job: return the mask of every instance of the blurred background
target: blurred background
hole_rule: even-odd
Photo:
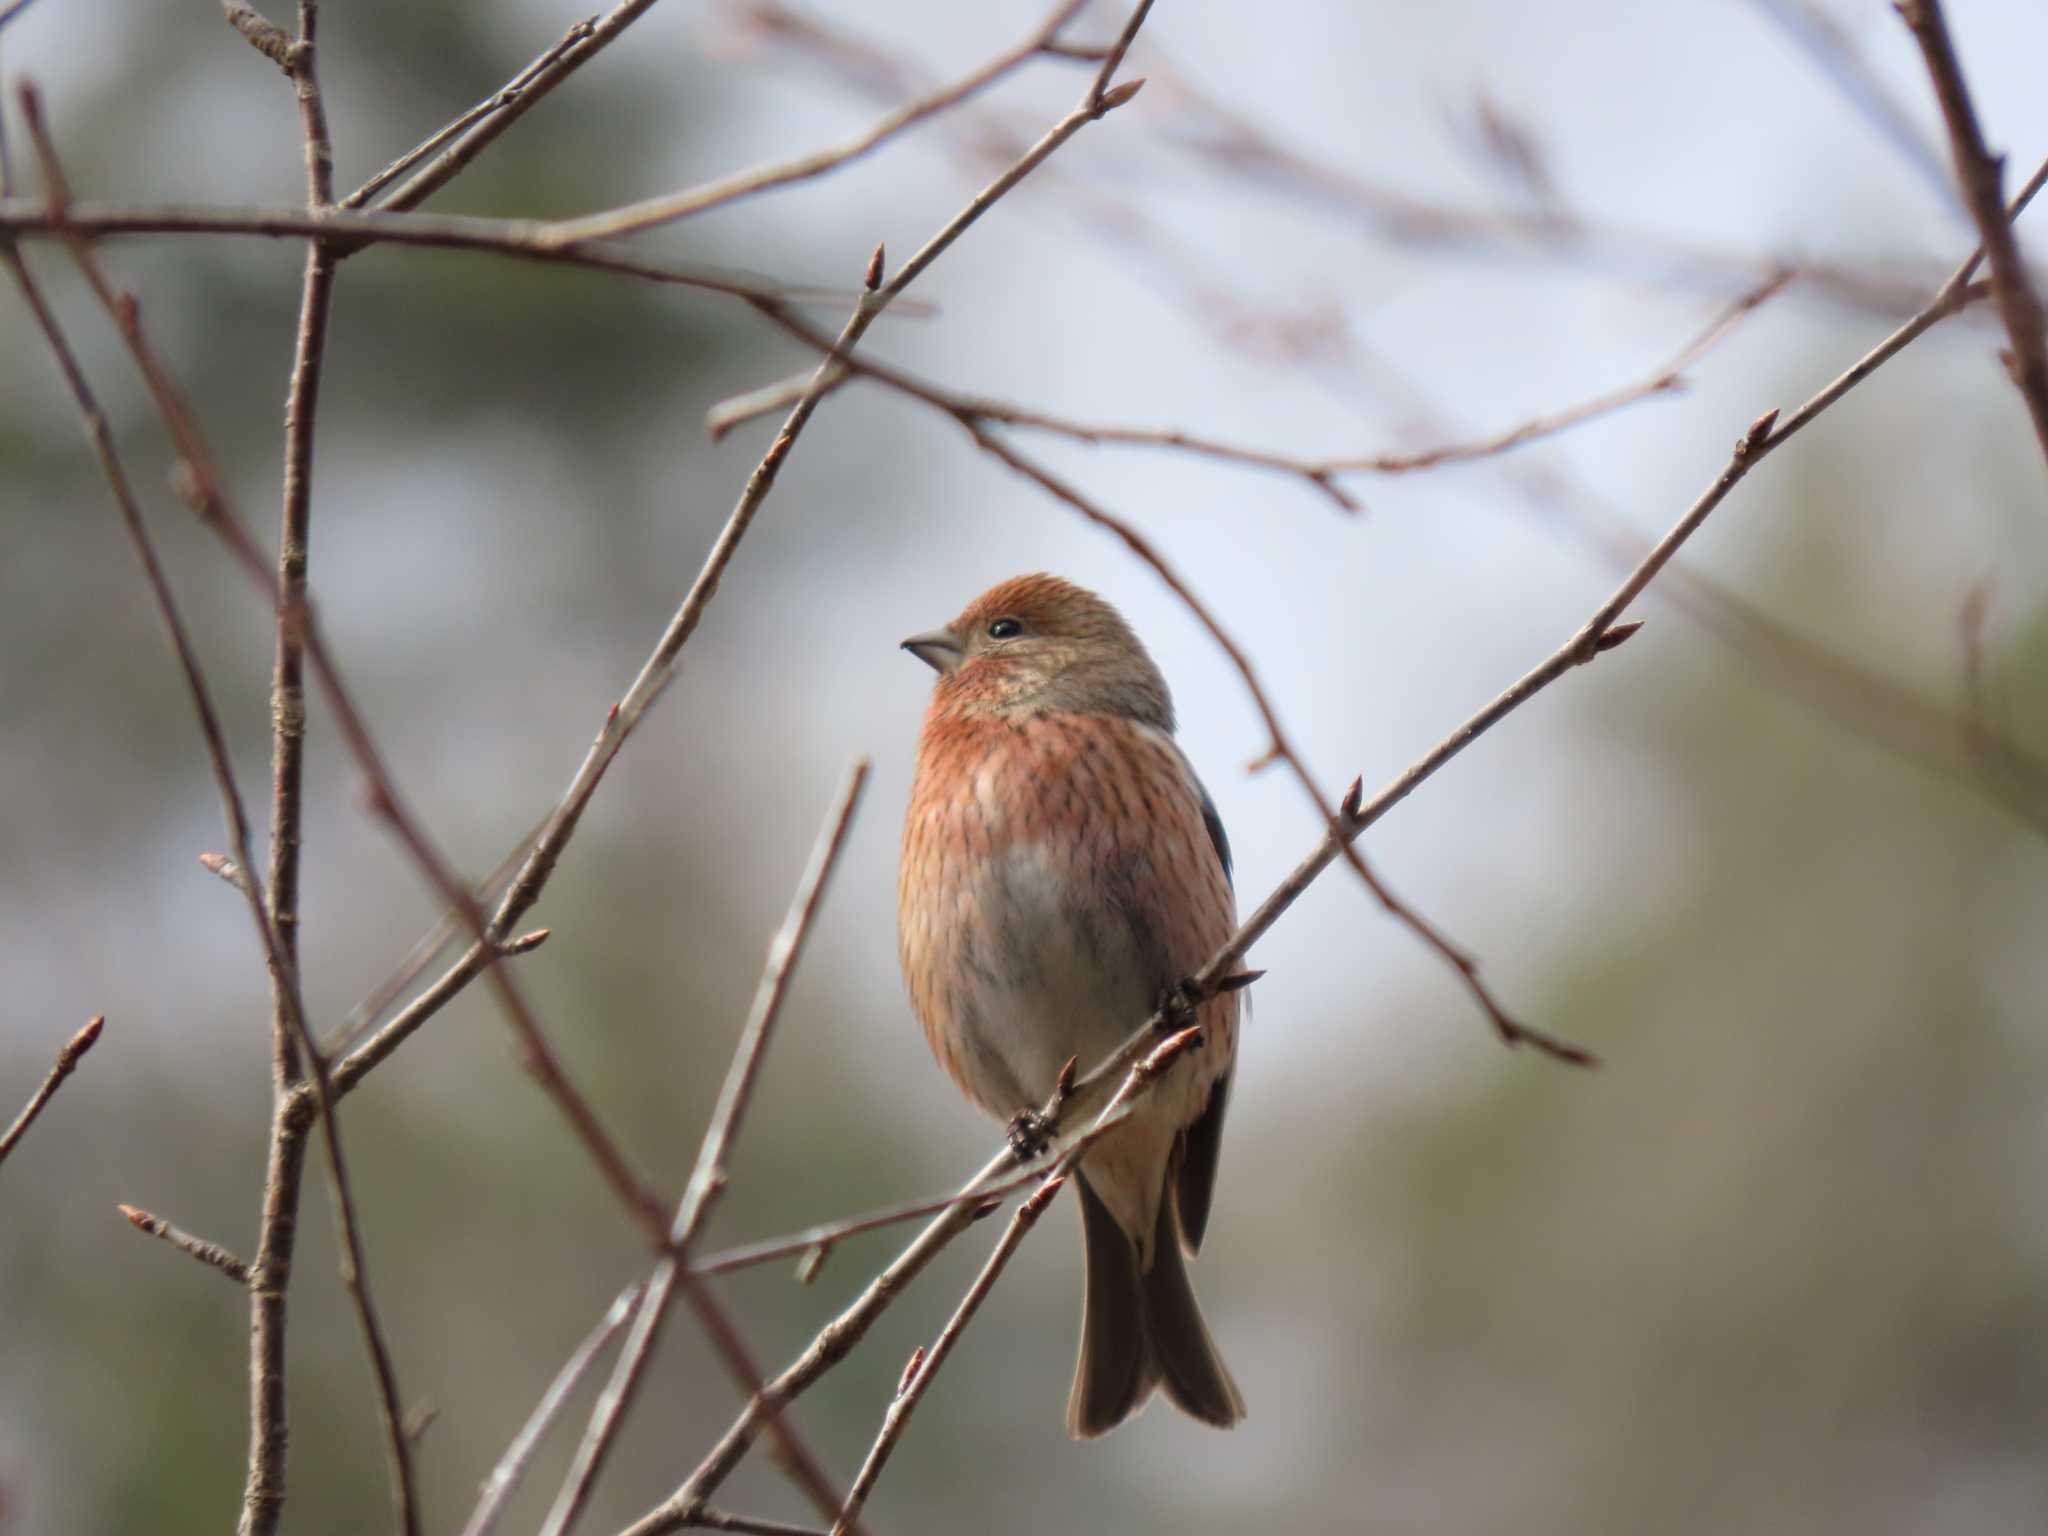
[[[1103,1443],[1069,1444],[1061,1423],[1080,1289],[1071,1215],[1033,1237],[939,1381],[869,1506],[875,1531],[2035,1531],[2048,1522],[2048,843],[2048,811],[1996,771],[1987,735],[2048,757],[2048,485],[1987,306],[1941,326],[1751,476],[1638,608],[1644,634],[1510,717],[1366,838],[1386,878],[1472,951],[1511,1010],[1602,1055],[1592,1074],[1501,1048],[1457,979],[1335,869],[1265,939],[1200,1293],[1253,1412],[1229,1438],[1155,1410]],[[1972,246],[1918,52],[1876,0],[1242,7],[1168,0],[1128,62],[1147,92],[1064,148],[916,285],[938,314],[882,322],[868,346],[959,387],[1107,423],[1176,427],[1308,456],[1409,451],[1514,424],[1643,378],[1780,265],[1803,273],[1664,394],[1507,458],[1350,482],[1369,510],[1348,518],[1300,482],[1149,449],[1025,443],[1149,534],[1248,651],[1297,741],[1328,785],[1383,783],[1576,627],[1768,406],[1795,406],[1908,315]],[[927,1058],[896,977],[896,836],[928,676],[894,646],[1007,574],[1051,568],[1110,595],[1154,648],[1233,841],[1247,910],[1314,844],[1318,819],[1281,773],[1248,774],[1262,731],[1227,661],[1148,570],[917,406],[855,386],[818,412],[686,653],[680,678],[613,769],[535,916],[555,937],[519,966],[564,1058],[641,1170],[678,1188],[819,816],[855,753],[876,773],[775,1044],[710,1242],[733,1243],[951,1186],[995,1141]],[[0,317],[0,1118],[89,1014],[107,1033],[0,1176],[0,1531],[220,1531],[235,1518],[246,1455],[246,1305],[224,1279],[127,1227],[118,1200],[253,1253],[269,1114],[267,996],[246,912],[195,860],[226,841],[186,695],[61,383],[13,295]],[[806,364],[797,347],[716,298],[486,257],[378,248],[341,269],[320,423],[311,570],[329,632],[409,801],[468,872],[490,869],[552,803],[696,572],[773,423],[707,440],[706,408]],[[632,1233],[474,990],[375,1074],[343,1111],[374,1280],[408,1402],[439,1408],[419,1455],[429,1529],[452,1529],[559,1362],[644,1261]],[[773,15],[730,4],[659,6],[434,201],[442,212],[579,214],[834,141],[1031,32],[1043,6],[909,3]],[[0,71],[40,81],[79,197],[251,204],[303,198],[291,92],[208,6],[46,0],[6,30]],[[1049,59],[855,166],[647,237],[664,254],[845,289],[880,239],[900,261],[1083,88],[1082,67]],[[300,248],[255,240],[148,239],[105,248],[195,396],[246,520],[272,539]],[[559,3],[329,5],[319,47],[343,188],[509,77],[580,14]],[[267,801],[269,619],[166,486],[166,438],[67,262],[32,254],[108,408],[218,692],[251,804]],[[332,1029],[434,921],[436,904],[376,824],[319,705],[312,713],[302,942],[310,1008]],[[390,1517],[369,1373],[338,1282],[316,1158],[291,1303],[291,1532],[378,1530]],[[614,1530],[676,1485],[737,1405],[687,1319],[674,1322],[584,1529]],[[851,1477],[912,1346],[933,1336],[994,1234],[959,1243],[795,1415],[838,1478]],[[2048,149],[2048,12],[2016,0],[1955,0],[1951,19],[1989,137],[2019,181]],[[887,1233],[844,1245],[808,1289],[779,1264],[720,1282],[761,1356],[782,1361],[896,1249]],[[586,1385],[502,1528],[532,1529],[559,1479],[593,1388]],[[811,1514],[758,1455],[720,1502],[792,1520]],[[1071,35],[1107,37],[1123,13],[1092,5]]]

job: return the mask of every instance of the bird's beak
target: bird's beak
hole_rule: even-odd
[[[939,630],[906,638],[899,647],[910,653],[942,675],[949,675],[959,666],[963,658],[962,648],[950,630]]]

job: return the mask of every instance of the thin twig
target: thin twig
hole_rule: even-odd
[[[661,1243],[665,1222],[662,1203],[643,1187],[579,1090],[569,1080],[515,979],[496,963],[502,953],[495,939],[485,940],[486,921],[480,909],[406,809],[332,658],[309,598],[296,609],[306,657],[328,701],[342,739],[364,776],[370,806],[390,827],[445,902],[460,917],[482,953],[479,973],[486,975],[520,1041],[526,1067],[565,1116],[606,1182],[655,1244]],[[185,486],[203,522],[221,539],[244,572],[274,606],[283,602],[265,560],[233,511],[187,400],[146,339],[136,302],[113,293],[87,241],[73,233],[70,250],[127,345],[181,453]],[[66,202],[53,154],[51,202],[61,218]],[[29,117],[40,150],[49,150],[37,111]]]
[[[725,1184],[728,1155],[750,1101],[766,1049],[811,926],[850,826],[870,769],[864,757],[853,764],[829,812],[782,925],[770,945],[767,962],[692,1173],[668,1230],[669,1245],[647,1283],[647,1297],[607,1384],[592,1412],[587,1430],[542,1530],[544,1536],[565,1536],[583,1510],[650,1359],[682,1266]]]
[[[1910,310],[1929,280],[1918,263],[1846,263],[1696,244],[1635,228],[1602,224],[1552,211],[1439,204],[1310,158],[1277,142],[1235,113],[1222,122],[1209,113],[1220,99],[1199,90],[1155,53],[1146,66],[1152,82],[1168,92],[1167,106],[1186,105],[1186,115],[1155,114],[1152,129],[1214,169],[1359,218],[1376,236],[1395,244],[1496,258],[1504,254],[1570,262],[1646,277],[1667,287],[1704,288],[1720,293],[1752,285],[1777,270],[1790,270],[1806,290],[1890,315]],[[857,32],[785,4],[757,1],[738,8],[762,22],[757,32],[823,64],[838,82],[872,100],[914,93],[926,84],[921,70],[877,35]],[[1062,190],[1084,208],[1087,224],[1112,241],[1129,241],[1144,257],[1155,243],[1151,222],[1121,187],[1107,189],[1073,180]],[[958,147],[976,164],[1016,137],[1008,119],[971,108]],[[1210,307],[1209,324],[1222,322],[1243,305],[1236,274],[1219,273],[1216,280],[1190,285],[1190,295]],[[1157,283],[1161,274],[1148,264],[1147,277]]]
[[[546,70],[593,33],[598,20],[593,16],[574,23],[561,39],[530,62],[503,87],[458,116],[366,180],[337,205],[351,210],[365,206],[377,193],[460,134],[521,99]]]
[[[367,1284],[360,1233],[333,1107],[331,1083],[308,1024],[292,958],[281,946],[250,856],[247,819],[211,695],[112,440],[105,416],[18,250],[0,247],[66,379],[170,637],[198,717],[230,835],[233,861],[243,870],[241,889],[272,971],[285,978],[292,1029],[313,1070],[314,1100],[285,1096],[291,1117],[273,1139],[264,1200],[265,1231],[292,1224],[308,1123],[317,1110],[329,1166],[342,1275],[368,1342],[388,1420],[397,1393]],[[252,1457],[243,1510],[244,1536],[265,1536],[274,1529],[284,1494],[283,1304],[291,1257],[288,1242],[267,1256],[259,1251],[250,1282],[256,1321],[252,1321]],[[157,381],[155,360],[142,342],[137,307],[115,295],[85,241],[72,242],[73,257],[154,386]],[[61,210],[69,194],[32,86],[21,91],[24,119],[43,163],[50,205]],[[203,449],[181,438],[190,417],[176,396],[162,395],[159,403],[194,472],[203,464]],[[266,584],[269,576],[250,544],[249,553]],[[257,1431],[256,1424],[273,1426],[275,1434]]]
[[[686,218],[765,191],[807,180],[864,156],[898,134],[977,94],[1047,50],[1085,0],[1059,0],[1052,13],[1018,44],[988,60],[954,82],[899,107],[845,142],[790,159],[726,175],[688,189],[575,219],[550,224],[546,238],[562,245],[627,236]]]
[[[95,1016],[77,1031],[58,1051],[52,1068],[19,1114],[0,1137],[0,1161],[4,1161],[82,1058],[98,1040],[105,1024],[104,1016]]]
[[[448,215],[398,215],[380,207],[373,211],[329,207],[316,212],[289,206],[134,205],[78,203],[57,206],[45,201],[15,197],[0,200],[0,236],[95,240],[116,235],[208,235],[305,239],[349,250],[365,245],[383,244],[490,253],[514,258],[585,268],[742,299],[771,300],[810,305],[841,305],[855,300],[851,291],[785,284],[744,272],[653,258],[629,244],[587,243],[569,248],[548,243],[545,222]],[[900,314],[927,313],[920,305],[904,304]]]
[[[1046,1178],[1035,1192],[1020,1204],[985,1263],[931,1347],[923,1353],[885,1412],[883,1423],[834,1524],[832,1536],[843,1536],[858,1518],[878,1478],[916,1408],[1015,1251],[1066,1182],[1067,1174],[1062,1170]]]
[[[121,1204],[116,1207],[130,1223],[140,1230],[165,1241],[203,1263],[221,1272],[240,1285],[248,1285],[250,1276],[249,1266],[225,1247],[186,1232],[152,1213],[129,1204]]]
[[[829,1536],[823,1528],[804,1526],[786,1522],[739,1515],[708,1506],[703,1506],[694,1511],[688,1524],[692,1527],[734,1533],[740,1536]]]
[[[1659,368],[1642,378],[1560,410],[1539,415],[1501,432],[1420,450],[1322,461],[1312,467],[1326,473],[1362,472],[1396,474],[1497,456],[1607,415],[1657,395],[1684,388],[1686,372],[1729,334],[1747,315],[1785,290],[1793,280],[1792,272],[1781,270],[1770,274],[1731,303]]]
[[[1017,1168],[1017,1151],[1008,1145],[970,1179],[953,1204],[926,1227],[851,1303],[819,1331],[795,1361],[751,1398],[740,1415],[674,1494],[629,1528],[625,1536],[653,1536],[683,1528],[740,1463],[765,1424],[848,1355],[897,1296],[958,1235],[987,1212],[991,1185]],[[1090,1100],[1111,1082],[1122,1084],[1084,1136],[1062,1149],[1061,1161],[1080,1156],[1091,1138],[1114,1128],[1175,1058],[1198,1041],[1200,1029],[1186,1029],[1161,1040],[1169,1019],[1162,1008],[1078,1086],[1062,1082],[1043,1108],[1045,1123],[1057,1129],[1061,1114],[1085,1097]],[[1205,992],[1198,977],[1192,988],[1195,1003],[1221,989],[1214,977]]]
[[[1200,1026],[1183,1028],[1160,1042],[1132,1067],[1116,1093],[1100,1111],[1088,1131],[1065,1147],[1035,1190],[1020,1205],[980,1271],[929,1351],[916,1350],[832,1530],[834,1536],[849,1536],[864,1504],[911,1416],[994,1285],[1015,1250],[1059,1192],[1090,1146],[1134,1113],[1141,1099],[1184,1052],[1198,1045],[1205,1031]],[[1055,1088],[1054,1105],[1075,1091],[1065,1085]]]
[[[461,925],[449,914],[444,914],[414,945],[394,971],[355,1006],[325,1046],[331,1056],[339,1056],[353,1049],[391,1006],[411,990],[442,950],[462,933]],[[537,837],[542,824],[538,822],[492,870],[472,885],[472,895],[481,904],[491,905]],[[505,954],[523,953],[541,943],[549,930],[541,929],[541,940],[528,935],[502,946]],[[337,1082],[341,1079],[342,1062],[337,1062]]]
[[[301,1076],[297,1045],[303,1041],[320,1103],[336,1220],[341,1274],[371,1360],[398,1527],[408,1536],[418,1536],[419,1516],[410,1438],[391,1353],[374,1310],[360,1232],[336,1122],[331,1073],[306,1019],[298,987],[298,906],[305,726],[301,613],[305,604],[314,430],[335,270],[332,248],[315,241],[307,246],[299,316],[284,415],[283,488],[276,584],[270,855],[265,912],[275,951],[271,969],[274,1088],[269,1168],[291,1176],[267,1181],[256,1264],[270,1283],[251,1289],[251,1446],[242,1518],[245,1532],[273,1529],[281,1514],[288,1427],[286,1292],[297,1229],[302,1161],[286,1144],[305,1131],[288,1099]],[[298,0],[298,37],[278,51],[279,28],[230,3],[229,20],[284,69],[293,86],[306,169],[308,210],[315,214],[332,202],[332,146],[317,71],[318,0]]]
[[[734,1321],[704,1280],[685,1267],[679,1274],[676,1285],[744,1401],[754,1401],[765,1393],[765,1373],[741,1337]],[[777,1411],[766,1423],[771,1457],[797,1489],[828,1518],[838,1509],[843,1498],[817,1458],[797,1433],[788,1413]]]
[[[1993,157],[1987,148],[1939,0],[1901,0],[1897,7],[1921,49],[1948,129],[1958,184],[1981,236],[1990,264],[1993,287],[2011,344],[2010,372],[2028,408],[2043,454],[2048,456],[2048,324],[2005,207],[2001,186],[2004,157]]]
[[[566,1361],[483,1484],[479,1501],[462,1530],[462,1536],[487,1536],[524,1475],[540,1443],[567,1400],[606,1345],[630,1320],[640,1303],[644,1287],[637,1282],[623,1289],[606,1313]]]
[[[691,1272],[701,1277],[730,1272],[775,1259],[823,1251],[847,1237],[972,1204],[978,1217],[1029,1183],[1045,1178],[1053,1164],[1037,1159],[1008,1177],[989,1177],[947,1195],[904,1204],[810,1228],[786,1238],[774,1239],[724,1251],[691,1263]],[[1058,1160],[1070,1164],[1124,1122],[1136,1104],[1126,1104],[1120,1109],[1111,1106],[1086,1130],[1060,1147]],[[1236,990],[1263,975],[1261,971],[1230,976],[1217,990]],[[1057,1096],[1063,1109],[1074,1102],[1078,1089],[1071,1086]],[[1100,1078],[1091,1077],[1090,1081],[1100,1087]]]
[[[1337,476],[1361,473],[1398,474],[1500,455],[1655,396],[1683,389],[1686,371],[1729,334],[1742,318],[1782,291],[1792,281],[1788,273],[1776,273],[1733,302],[1676,353],[1646,376],[1567,408],[1533,417],[1498,433],[1407,452],[1350,457],[1307,458],[1237,444],[1177,429],[1140,428],[1087,422],[978,395],[924,386],[932,395],[943,395],[951,407],[987,422],[1055,435],[1092,445],[1112,444],[1169,449],[1297,477],[1348,514],[1364,510],[1354,494],[1338,483]],[[788,381],[719,402],[707,415],[707,425],[714,439],[744,421],[773,408],[790,387]]]
[[[518,91],[487,115],[473,121],[442,152],[379,203],[380,208],[395,213],[413,209],[456,176],[504,132],[569,77],[611,43],[654,4],[656,0],[623,0],[590,26],[582,36],[541,63],[520,85]]]

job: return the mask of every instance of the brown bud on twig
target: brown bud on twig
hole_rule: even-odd
[[[426,1430],[438,1419],[439,1407],[430,1401],[423,1401],[408,1415],[402,1428],[402,1432],[407,1441],[416,1447]]]
[[[249,888],[246,874],[238,864],[225,854],[210,852],[197,856],[203,867],[237,889],[246,893]]]
[[[1610,651],[1618,647],[1642,629],[1644,621],[1637,620],[1614,625],[1601,634],[1594,644],[1595,653],[1600,653]]]
[[[1054,1091],[1055,1102],[1062,1105],[1072,1096],[1078,1071],[1078,1056],[1070,1056],[1063,1065],[1056,1079]]]
[[[551,928],[542,927],[519,936],[502,945],[501,954],[508,956],[523,955],[537,948],[551,936]]]
[[[1120,84],[1104,92],[1097,103],[1095,115],[1099,117],[1128,103],[1144,87],[1145,79],[1141,77]]]
[[[898,1382],[895,1395],[900,1398],[907,1392],[925,1359],[925,1350],[921,1344],[914,1348],[905,1365]]]
[[[1760,415],[1737,444],[1735,452],[1738,458],[1747,458],[1756,452],[1768,438],[1778,419],[1780,412],[1776,407]]]
[[[234,0],[223,0],[223,12],[228,23],[258,51],[289,75],[298,59],[297,47],[286,30],[251,8]]]
[[[1167,1069],[1183,1054],[1200,1043],[1204,1033],[1202,1025],[1193,1025],[1170,1036],[1145,1057],[1137,1069],[1141,1081],[1148,1081]]]
[[[1018,1220],[1027,1226],[1034,1222],[1061,1189],[1066,1181],[1067,1175],[1061,1171],[1044,1180],[1023,1203],[1018,1214]]]
[[[878,243],[869,259],[864,276],[864,285],[867,292],[875,292],[881,285],[884,271],[885,257],[885,244]]]
[[[1216,993],[1220,995],[1240,991],[1262,978],[1267,973],[1263,970],[1242,971],[1223,978],[1216,985]]]
[[[1355,777],[1347,788],[1339,807],[1340,814],[1346,822],[1356,820],[1360,812],[1362,802],[1363,788],[1362,776]]]
[[[831,1252],[831,1244],[819,1243],[806,1251],[796,1268],[795,1279],[799,1285],[809,1286],[815,1280]]]

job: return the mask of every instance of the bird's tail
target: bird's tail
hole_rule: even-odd
[[[1080,1351],[1068,1411],[1068,1431],[1076,1438],[1095,1437],[1116,1426],[1142,1406],[1157,1387],[1184,1413],[1218,1427],[1231,1427],[1246,1414],[1243,1398],[1209,1335],[1187,1275],[1170,1198],[1160,1199],[1149,1270],[1140,1271],[1138,1249],[1082,1175],[1075,1179],[1083,1216],[1086,1280]]]

